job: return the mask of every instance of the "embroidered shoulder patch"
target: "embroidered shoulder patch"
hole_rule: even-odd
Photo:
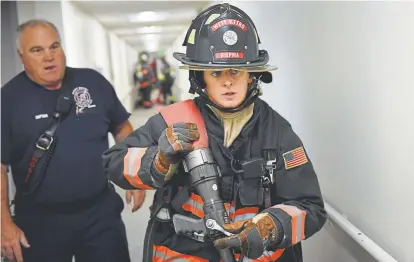
[[[283,157],[285,165],[286,170],[302,165],[308,162],[308,160],[305,152],[303,147],[301,146],[297,148],[287,152],[283,154]]]

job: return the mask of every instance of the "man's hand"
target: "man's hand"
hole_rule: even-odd
[[[23,262],[23,258],[22,254],[21,245],[26,248],[29,248],[30,246],[22,230],[18,227],[12,222],[2,225],[1,240],[1,252],[3,256],[7,257],[8,260],[11,261]]]
[[[10,261],[24,262],[23,261],[21,246],[29,249],[30,246],[22,230],[15,225],[10,214],[8,192],[8,181],[7,166],[1,163],[1,254],[6,257]]]
[[[219,239],[214,242],[214,246],[217,248],[222,249],[238,247],[242,250],[242,254],[251,259],[256,259],[262,256],[267,247],[272,246],[279,243],[279,232],[273,217],[267,213],[260,213],[251,219],[239,221],[229,224],[222,225],[226,231],[236,234],[230,237]]]
[[[146,193],[146,191],[144,190],[127,190],[126,193],[126,203],[129,204],[131,203],[132,198],[134,199],[134,203],[133,205],[132,212],[134,212],[138,210],[142,205],[145,199]]]

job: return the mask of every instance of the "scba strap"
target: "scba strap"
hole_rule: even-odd
[[[57,100],[55,109],[51,116],[50,120],[46,129],[40,135],[36,141],[34,146],[34,150],[30,158],[28,168],[23,183],[23,187],[21,191],[17,192],[17,196],[25,196],[34,193],[42,181],[53,154],[56,144],[56,134],[62,120],[68,116],[72,107],[73,99],[71,96],[71,87],[70,89],[71,77],[70,73],[67,69],[66,74],[61,86]]]

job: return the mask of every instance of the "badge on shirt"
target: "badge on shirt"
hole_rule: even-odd
[[[76,114],[78,115],[82,113],[85,108],[91,108],[96,106],[92,104],[93,100],[92,101],[91,96],[88,89],[85,87],[76,87],[73,91],[72,93],[76,104]]]
[[[297,148],[287,152],[282,155],[284,160],[286,170],[302,165],[308,162],[308,160],[304,149],[303,146],[301,146]]]

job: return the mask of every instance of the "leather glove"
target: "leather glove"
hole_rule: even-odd
[[[166,128],[161,135],[158,141],[158,152],[154,160],[154,166],[159,173],[165,176],[171,172],[171,166],[174,166],[180,159],[193,150],[193,142],[199,139],[200,134],[197,128],[196,124],[190,123],[176,123]]]
[[[275,219],[269,213],[261,213],[250,219],[238,221],[228,224],[223,225],[223,228],[227,231],[236,235],[219,239],[214,242],[214,246],[219,249],[234,248],[241,248],[242,256],[244,255],[251,259],[256,259],[262,256],[267,247],[271,247],[277,245],[281,240]]]

